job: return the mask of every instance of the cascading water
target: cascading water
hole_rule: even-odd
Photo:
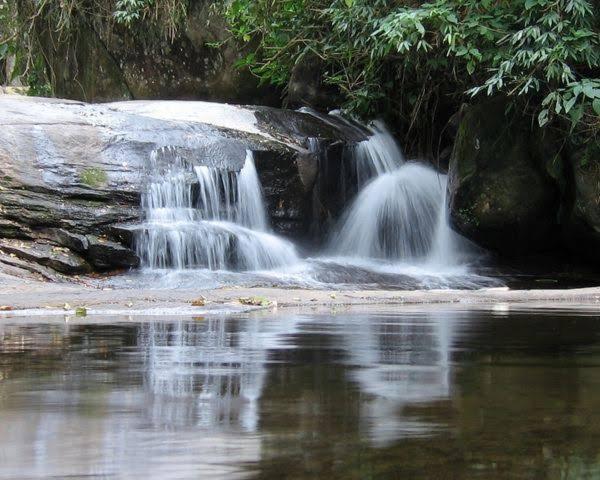
[[[350,157],[355,166],[358,186],[362,188],[352,204],[341,220],[341,224],[330,244],[330,250],[339,256],[367,259],[389,260],[407,263],[424,262],[434,262],[439,265],[457,265],[461,258],[461,253],[467,250],[467,242],[452,231],[448,226],[445,199],[447,177],[424,165],[412,162],[405,162],[401,152],[391,135],[382,124],[375,124],[373,136],[356,146]]]
[[[294,246],[289,242],[269,233],[262,193],[252,154],[248,150],[243,168],[238,172],[206,166],[194,166],[167,148],[153,152],[148,165],[148,186],[142,198],[142,206],[145,213],[145,223],[138,228],[137,238],[138,253],[144,266],[151,269],[173,268],[178,269],[207,268],[213,270],[263,270],[272,269],[296,262],[297,258]]]
[[[376,121],[373,125],[372,134],[369,139],[359,143],[349,152],[351,161],[355,167],[357,184],[359,188],[363,187],[371,178],[391,172],[397,169],[405,162],[401,151],[394,139],[383,123]]]
[[[449,228],[445,203],[446,177],[425,165],[404,160],[400,149],[383,124],[375,124],[368,139],[355,145],[339,163],[328,164],[326,149],[317,138],[307,138],[307,149],[317,158],[320,173],[318,191],[336,192],[342,204],[352,195],[354,199],[334,230],[326,255],[300,260],[293,244],[271,232],[260,183],[251,151],[247,151],[245,161],[239,171],[216,166],[200,165],[185,152],[173,147],[163,147],[153,152],[147,163],[146,188],[142,196],[143,223],[134,227],[138,253],[143,263],[143,280],[170,288],[197,285],[207,288],[228,284],[263,284],[315,288],[373,287],[416,288],[473,288],[499,284],[470,272],[466,264],[471,245]],[[314,225],[314,230],[321,236],[325,230],[322,225]]]

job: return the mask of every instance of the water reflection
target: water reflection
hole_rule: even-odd
[[[283,322],[266,322],[257,318],[241,320],[219,318],[193,322],[159,323],[141,324],[137,341],[144,358],[144,389],[152,396],[152,418],[157,424],[194,425],[204,427],[236,427],[248,432],[256,432],[258,423],[258,404],[265,381],[269,351],[286,348],[285,337],[295,333],[296,323],[293,318]]]
[[[289,315],[173,320],[114,324],[61,322],[0,324],[0,478],[94,477],[203,478],[441,478],[548,478],[583,478],[599,473],[600,443],[600,325],[595,312],[542,312],[433,310],[388,314]]]
[[[360,317],[355,320],[356,331],[342,335],[341,341],[348,354],[347,364],[356,368],[348,376],[359,384],[361,392],[368,395],[368,399],[361,403],[361,414],[362,434],[378,445],[388,444],[403,436],[427,435],[443,427],[443,424],[434,424],[403,413],[404,407],[416,402],[421,403],[440,401],[450,396],[450,365],[451,336],[455,314],[449,313],[442,316],[426,315],[416,321],[411,318],[404,322],[381,319],[378,323],[367,317]]]

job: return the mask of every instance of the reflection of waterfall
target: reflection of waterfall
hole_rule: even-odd
[[[367,399],[361,404],[364,433],[376,443],[385,443],[406,435],[428,435],[437,426],[401,413],[402,407],[449,398],[450,390],[450,352],[453,317],[449,315],[416,318],[411,315],[383,323],[379,317],[364,316],[316,317],[287,315],[271,319],[257,318],[240,321],[210,319],[195,323],[186,322],[142,324],[138,341],[145,353],[145,383],[147,391],[152,394],[152,417],[159,423],[208,427],[240,427],[246,431],[255,431],[259,422],[258,403],[266,383],[269,353],[276,350],[288,348],[285,339],[292,335],[307,335],[316,325],[337,324],[334,344],[346,352],[344,363],[350,367],[349,377],[358,384]]]
[[[196,425],[204,427],[226,426],[242,428],[246,431],[255,431],[258,423],[258,404],[265,380],[268,350],[286,347],[280,342],[284,332],[289,335],[294,332],[294,321],[284,324],[269,322],[256,318],[238,322],[222,319],[211,319],[196,323],[182,321],[170,324],[160,323],[145,324],[141,327],[139,343],[145,350],[145,377],[146,387],[153,396],[153,416],[157,421],[180,425]]]
[[[465,242],[449,228],[446,218],[445,192],[447,178],[425,165],[404,161],[401,153],[393,138],[382,125],[375,124],[374,135],[356,147],[351,156],[356,168],[357,183],[362,189],[342,219],[340,229],[331,241],[331,250],[345,257],[386,259],[410,261],[427,259],[446,264],[457,264],[459,250],[464,248]]]
[[[429,435],[440,426],[402,413],[402,409],[407,406],[426,403],[449,398],[450,394],[450,365],[451,335],[454,319],[452,313],[443,316],[435,315],[417,319],[410,315],[393,322],[381,322],[371,317],[352,317],[353,328],[342,335],[341,343],[348,355],[346,363],[354,368],[349,375],[370,398],[361,405],[362,424],[366,435],[378,444],[385,444],[396,440],[400,437]]]
[[[205,267],[214,270],[232,269],[245,270],[269,269],[296,262],[297,258],[292,244],[268,232],[268,227],[260,184],[254,165],[252,154],[249,150],[243,167],[239,173],[208,166],[193,166],[173,152],[164,156],[164,149],[152,153],[149,166],[149,183],[141,201],[147,220],[138,230],[137,241],[138,251],[144,265],[150,268],[163,268],[174,267],[179,269]]]

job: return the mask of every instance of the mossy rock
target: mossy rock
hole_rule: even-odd
[[[470,107],[465,111],[460,124],[449,168],[449,202],[451,223],[456,230],[485,247],[506,255],[540,252],[552,247],[556,238],[559,191],[556,183],[546,170],[528,122],[518,114],[507,115],[504,101],[500,99],[488,103]]]
[[[572,177],[572,185],[570,202],[566,210],[563,228],[563,235],[567,245],[576,253],[594,261],[600,262],[600,141],[596,140],[589,143],[571,154],[569,159]]]

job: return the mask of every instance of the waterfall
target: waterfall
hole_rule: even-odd
[[[419,163],[404,161],[401,151],[390,134],[382,124],[375,124],[370,138],[357,145],[351,153],[350,159],[355,164],[357,181],[360,191],[342,218],[339,227],[330,242],[330,250],[339,255],[347,257],[401,261],[406,263],[427,261],[441,265],[457,264],[460,252],[465,249],[463,239],[452,231],[447,223],[446,192],[447,176],[438,173],[430,167]]]
[[[250,228],[263,231],[267,231],[267,219],[262,197],[262,193],[259,180],[251,152],[247,150],[247,157],[244,166],[240,171],[238,185],[238,209],[237,214],[239,223]]]
[[[259,180],[255,167],[252,152],[247,151],[243,168],[238,172],[207,166],[194,166],[169,149],[159,149],[151,154],[148,166],[148,185],[142,197],[142,207],[145,214],[145,221],[137,230],[136,242],[138,253],[145,267],[152,269],[174,268],[178,269],[203,268],[214,270],[266,270],[297,262],[294,245],[270,233]]]
[[[368,140],[361,142],[350,151],[351,159],[355,166],[357,183],[359,188],[363,187],[371,178],[385,174],[394,171],[404,163],[404,159],[401,151],[394,139],[383,123],[378,121],[373,124],[372,131],[372,135]]]
[[[161,147],[149,155],[144,174],[145,183],[141,203],[144,220],[134,227],[136,247],[143,266],[140,278],[152,286],[174,287],[196,285],[208,288],[226,284],[241,285],[263,284],[307,288],[346,288],[353,286],[408,288],[471,288],[498,284],[470,271],[472,245],[449,228],[446,205],[446,177],[427,165],[405,160],[399,147],[381,122],[371,126],[371,137],[349,148],[346,155],[330,161],[327,148],[318,137],[307,137],[305,145],[306,153],[315,157],[319,172],[313,190],[314,221],[310,230],[320,237],[329,231],[326,254],[300,259],[293,243],[272,233],[259,177],[251,150],[247,151],[243,163],[198,160],[190,157],[190,151],[172,147]],[[346,210],[335,225],[333,216],[324,217],[319,209],[322,196],[339,200]]]

